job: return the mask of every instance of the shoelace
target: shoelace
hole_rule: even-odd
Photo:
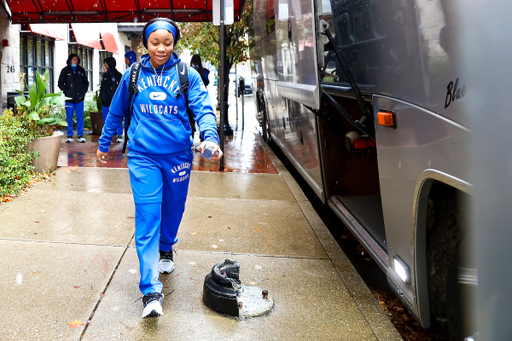
[[[173,293],[175,290],[175,289],[169,292],[170,293],[164,294],[163,293],[160,295],[163,295],[163,299],[164,298],[169,295]],[[134,301],[132,302],[134,303],[144,298],[144,296],[142,296],[138,298]],[[143,301],[144,303],[144,300]]]

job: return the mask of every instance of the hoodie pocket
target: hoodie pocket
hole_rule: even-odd
[[[158,155],[163,155],[170,154],[185,150],[190,148],[191,135],[184,127],[180,119],[153,119],[145,118],[140,120],[136,128],[134,135],[131,139],[129,149],[145,154]]]

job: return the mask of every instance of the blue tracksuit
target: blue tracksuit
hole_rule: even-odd
[[[141,273],[140,288],[143,294],[162,291],[162,285],[159,281],[159,250],[170,251],[177,240],[176,235],[184,212],[193,157],[191,131],[183,95],[178,98],[175,97],[179,90],[179,81],[177,66],[179,59],[174,53],[169,62],[165,64],[162,75],[162,68],[156,69],[156,75],[149,61],[149,55],[141,56],[142,66],[137,84],[138,94],[134,99],[131,123],[128,133],[128,165],[132,190],[136,207],[135,238]],[[193,69],[189,67],[189,107],[193,112],[203,138],[207,141],[219,143],[216,126],[216,119],[209,96],[199,74]],[[99,151],[108,152],[111,140],[129,107],[129,96],[128,89],[130,68],[124,74],[110,106],[110,111],[99,141]]]

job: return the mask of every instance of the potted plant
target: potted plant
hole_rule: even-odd
[[[59,126],[67,126],[67,123],[58,116],[54,115],[53,111],[58,104],[66,100],[66,97],[62,96],[62,92],[56,93],[45,93],[49,83],[49,70],[47,69],[42,77],[36,70],[36,80],[29,90],[26,97],[21,89],[16,91],[22,96],[15,97],[16,105],[15,114],[27,128],[32,140],[28,146],[28,151],[36,151],[39,156],[33,160],[32,164],[35,168],[34,171],[41,173],[47,171],[53,171],[56,169],[60,147],[62,133],[54,131],[54,127]]]

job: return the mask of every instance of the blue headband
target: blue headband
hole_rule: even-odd
[[[158,20],[149,25],[146,29],[145,35],[146,39],[146,41],[148,41],[150,34],[155,31],[159,29],[165,29],[169,31],[173,36],[174,40],[176,37],[176,29],[174,26],[167,22],[162,20]]]

